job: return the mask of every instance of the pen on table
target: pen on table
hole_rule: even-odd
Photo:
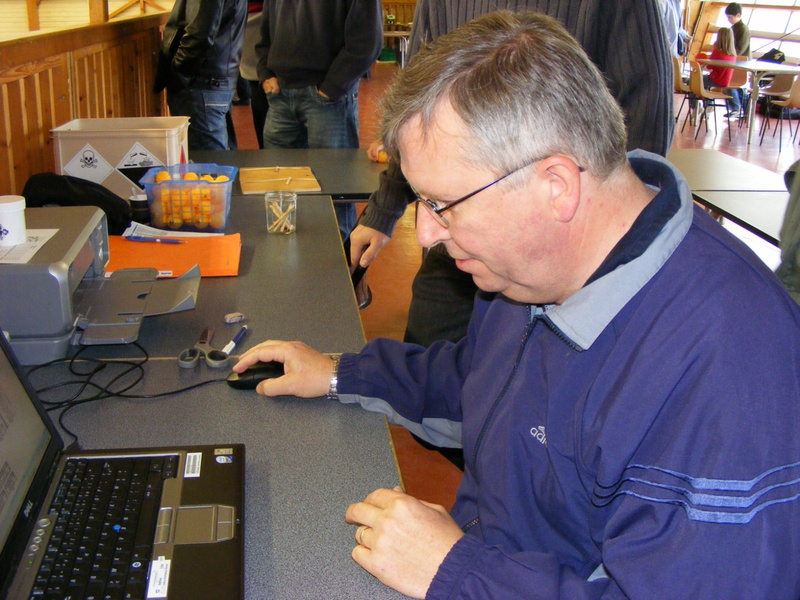
[[[137,236],[124,236],[126,240],[134,242],[152,242],[156,243],[179,244],[186,243],[185,240],[181,240],[172,238],[155,237]]]
[[[229,355],[232,352],[236,346],[243,338],[247,332],[248,328],[245,324],[227,345],[223,347],[222,351]]]

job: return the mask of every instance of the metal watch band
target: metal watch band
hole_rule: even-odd
[[[333,368],[330,380],[329,389],[327,396],[328,399],[333,400],[338,400],[338,368],[341,357],[340,353],[336,355],[332,355],[331,357],[333,364]]]

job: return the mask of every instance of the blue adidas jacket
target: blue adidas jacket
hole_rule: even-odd
[[[438,343],[427,349],[386,340],[371,341],[359,355],[343,355],[339,371],[340,401],[357,402],[439,445],[464,446],[466,469],[452,514],[467,533],[447,555],[428,591],[428,599],[586,599],[593,598],[798,600],[800,589],[800,309],[759,259],[693,204],[686,182],[662,158],[633,152],[630,160],[642,180],[680,198],[680,207],[643,254],[594,281],[559,306],[531,307],[500,298],[477,301],[468,336],[458,344]]]

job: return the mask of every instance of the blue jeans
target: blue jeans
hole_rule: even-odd
[[[175,92],[168,92],[168,104],[172,115],[188,116],[190,120],[188,132],[188,142],[189,150],[229,150],[228,132],[226,118],[230,110],[234,90],[214,90],[190,88],[186,88]]]
[[[732,98],[731,100],[727,101],[728,107],[731,112],[738,112],[741,110],[743,98],[744,94],[742,88],[733,88],[726,91]]]
[[[335,101],[328,100],[319,94],[316,85],[303,88],[293,89],[282,88],[279,94],[271,94],[267,96],[269,107],[265,124],[263,138],[264,148],[359,148],[358,125],[358,101],[357,88]],[[335,208],[340,231],[344,240],[349,234],[356,224],[356,211],[354,203],[336,203]]]

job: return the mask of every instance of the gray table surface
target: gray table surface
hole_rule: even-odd
[[[307,166],[311,168],[321,187],[320,194],[329,195],[338,200],[366,200],[378,187],[380,173],[385,169],[386,165],[370,161],[364,149],[269,149],[264,150],[212,151],[193,151],[189,157],[192,162],[200,163],[205,162],[241,167]],[[240,193],[238,179],[234,186],[234,193]]]
[[[388,599],[402,598],[361,569],[351,558],[355,529],[344,521],[345,508],[379,487],[394,487],[400,482],[384,416],[323,399],[263,398],[252,391],[234,390],[221,381],[191,391],[154,399],[109,399],[79,406],[64,417],[66,426],[77,433],[83,448],[112,448],[241,443],[246,444],[245,541],[245,596],[246,600],[310,600]],[[131,393],[145,395],[175,390],[196,382],[221,378],[228,374],[202,366],[193,370],[179,369],[173,360],[153,360],[145,365],[146,377]],[[63,368],[60,373],[50,369],[31,376],[36,387],[72,378]],[[106,382],[117,370],[112,364],[102,376]]]
[[[786,192],[786,187],[782,175],[740,159],[712,149],[674,149],[669,151],[667,158],[685,177],[692,192],[709,191],[763,191]]]
[[[65,425],[77,434],[84,449],[239,443],[246,444],[245,596],[248,600],[389,599],[402,597],[361,569],[351,558],[355,528],[343,522],[346,507],[375,489],[399,485],[400,479],[385,417],[327,400],[267,399],[252,391],[234,390],[222,382],[229,370],[210,368],[202,362],[196,369],[179,369],[176,358],[181,349],[195,342],[205,324],[216,328],[215,346],[222,347],[240,326],[221,323],[225,312],[245,312],[251,331],[236,353],[266,338],[299,339],[325,352],[357,351],[364,339],[330,197],[299,197],[297,231],[294,235],[267,234],[263,199],[251,197],[233,197],[228,232],[242,233],[242,259],[239,277],[202,279],[196,309],[145,319],[138,341],[151,355],[142,381],[127,393],[141,395],[171,393],[155,399],[114,398],[80,405],[65,415]],[[36,388],[75,379],[62,364],[31,374]],[[138,357],[134,346],[92,346],[90,354],[108,357]],[[64,399],[77,390],[74,386],[44,393],[45,400]],[[98,383],[108,383],[122,366],[116,362],[100,373]],[[215,382],[180,394],[176,390],[210,379]]]
[[[265,205],[262,196],[233,196],[226,233],[240,233],[242,243],[239,277],[202,277],[195,309],[171,314],[146,317],[141,326],[139,340],[152,357],[177,357],[181,350],[195,343],[205,325],[214,329],[213,347],[222,348],[239,329],[241,324],[225,324],[223,316],[229,313],[242,312],[249,329],[247,336],[235,350],[236,355],[265,339],[300,340],[326,353],[360,350],[365,341],[331,201],[328,196],[302,196],[298,198],[297,231],[292,235],[267,234]],[[118,358],[131,355],[131,350],[125,346],[101,346],[88,349],[91,357]]]
[[[780,232],[789,199],[789,192],[721,192],[705,191],[694,194],[697,201],[705,206],[714,210],[774,245],[778,245],[780,238]]]
[[[782,175],[740,159],[712,149],[672,149],[666,157],[686,178],[695,200],[704,206],[717,211],[741,226],[773,244],[777,245],[789,195]]]

